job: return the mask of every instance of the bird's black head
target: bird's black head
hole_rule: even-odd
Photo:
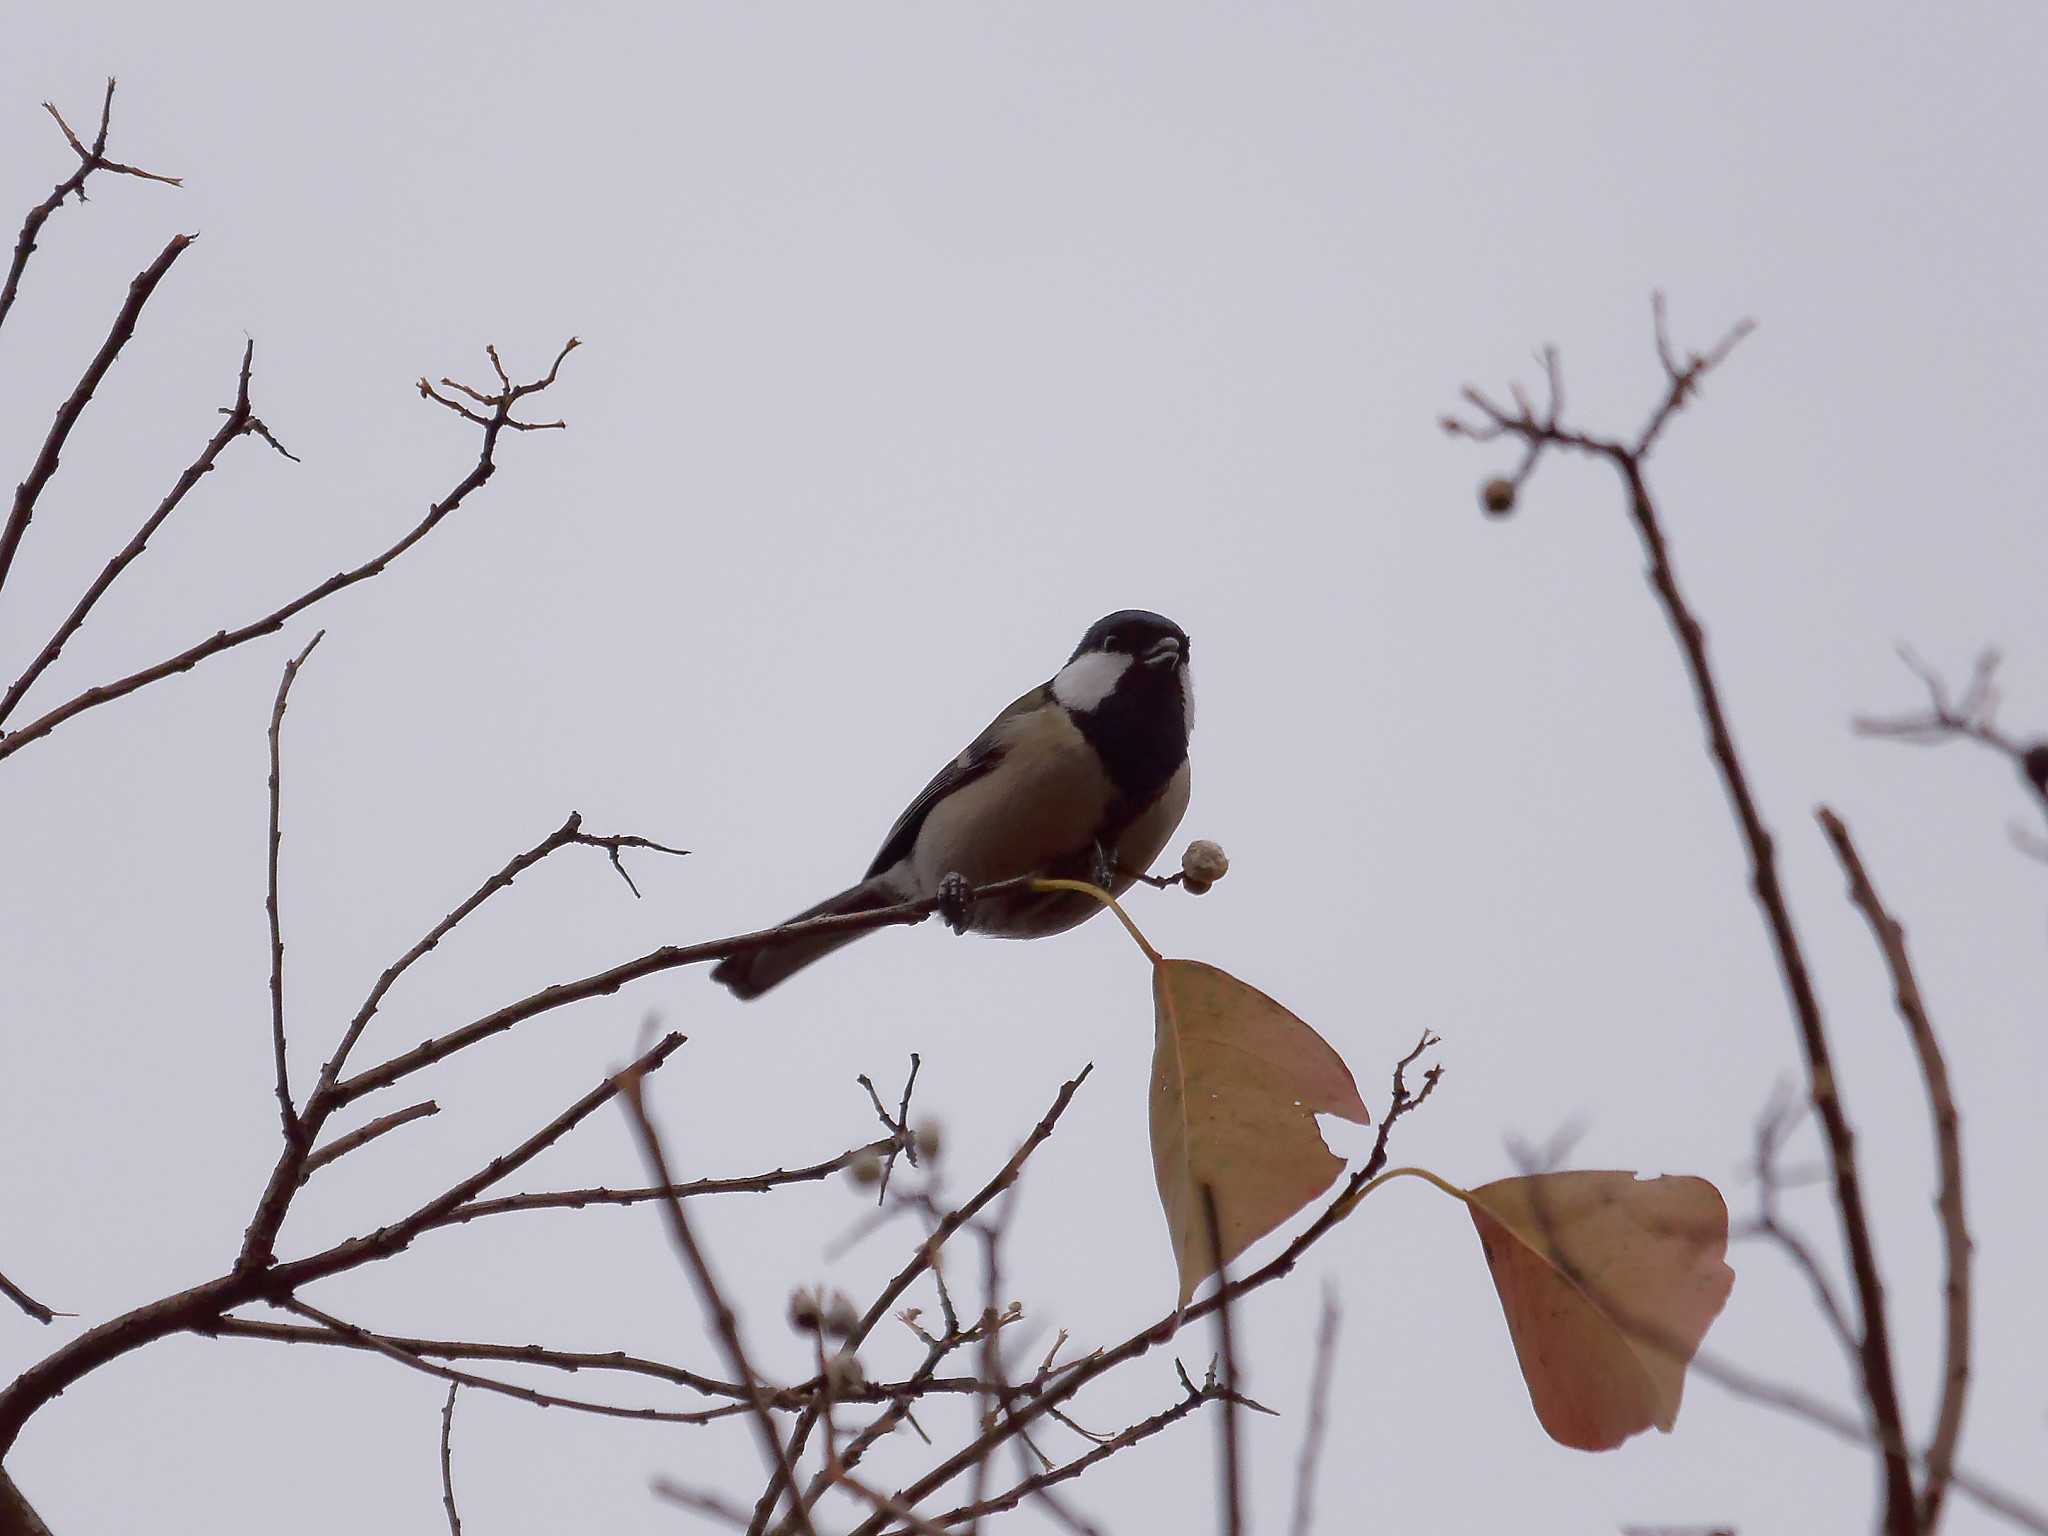
[[[1131,656],[1146,663],[1150,668],[1171,670],[1186,664],[1190,637],[1176,624],[1162,615],[1145,610],[1129,609],[1110,614],[1091,625],[1070,658],[1070,662],[1092,652]]]
[[[1188,635],[1179,626],[1157,613],[1132,609],[1110,614],[1091,626],[1069,660],[1051,682],[1051,692],[1098,751],[1124,799],[1137,809],[1149,805],[1186,759],[1193,714]]]

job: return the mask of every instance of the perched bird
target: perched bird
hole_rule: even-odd
[[[1091,625],[1064,666],[1046,683],[1019,697],[933,778],[896,821],[862,881],[789,920],[868,911],[957,890],[1029,875],[1084,879],[1120,893],[1150,867],[1183,817],[1190,793],[1188,743],[1193,717],[1188,635],[1159,614],[1132,609],[1110,614]],[[976,901],[966,912],[966,927],[1003,937],[1032,938],[1068,930],[1101,910],[1099,903],[1079,893],[1019,893]],[[754,998],[814,961],[864,935],[854,932],[795,939],[728,957],[711,974],[741,999]]]

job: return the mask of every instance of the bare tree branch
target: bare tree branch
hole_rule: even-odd
[[[37,499],[56,471],[68,436],[127,341],[131,338],[143,308],[165,275],[195,237],[180,234],[173,237],[154,261],[133,279],[127,297],[108,334],[69,397],[62,404],[25,479],[18,485],[7,522],[0,526],[0,588],[6,583],[21,540],[34,514]],[[4,752],[7,738],[0,737],[0,752]]]
[[[1034,1397],[900,1492],[899,1499],[913,1507],[989,1452],[1103,1374],[1173,1338],[1181,1326],[1290,1273],[1304,1254],[1355,1209],[1363,1191],[1386,1164],[1386,1129],[1426,1099],[1439,1077],[1439,1069],[1431,1068],[1422,1094],[1408,1095],[1403,1073],[1436,1039],[1426,1034],[1420,1044],[1396,1066],[1393,1099],[1372,1153],[1316,1218],[1270,1261],[1241,1277],[1215,1287],[1208,1295],[1172,1312],[1115,1346],[1096,1351],[1058,1370]],[[871,1519],[857,1528],[857,1536],[878,1536],[882,1523]]]
[[[1809,1090],[1825,1131],[1834,1173],[1835,1193],[1862,1319],[1860,1361],[1864,1387],[1884,1447],[1885,1529],[1893,1536],[1911,1536],[1915,1525],[1915,1498],[1908,1459],[1896,1448],[1902,1423],[1881,1280],[1854,1150],[1854,1138],[1841,1099],[1824,1022],[1798,934],[1778,876],[1773,837],[1763,820],[1733,737],[1707,655],[1705,633],[1679,587],[1661,520],[1646,480],[1645,459],[1670,419],[1752,328],[1745,321],[1704,354],[1691,354],[1681,365],[1670,349],[1660,297],[1655,306],[1658,351],[1666,387],[1648,422],[1633,443],[1590,435],[1562,426],[1560,374],[1554,349],[1545,354],[1551,386],[1547,408],[1506,410],[1473,388],[1463,392],[1478,421],[1445,420],[1447,432],[1481,442],[1504,439],[1523,445],[1523,461],[1500,497],[1487,487],[1488,507],[1504,512],[1546,450],[1562,449],[1605,460],[1618,471],[1648,566],[1649,580],[1678,642],[1717,768],[1750,858],[1752,891],[1762,912],[1789,999],[1807,1064]]]
[[[0,759],[39,739],[78,714],[124,696],[140,688],[187,670],[219,653],[274,632],[299,613],[338,592],[376,576],[429,533],[495,474],[497,442],[504,429],[521,425],[510,414],[517,401],[552,383],[562,361],[560,356],[547,377],[500,395],[490,418],[482,421],[483,441],[476,463],[441,500],[431,505],[424,517],[388,548],[360,564],[326,579],[265,615],[232,629],[224,629],[172,656],[117,680],[89,688],[15,731],[0,736]]]
[[[8,1536],[52,1536],[51,1532],[4,1469],[0,1467],[0,1532],[6,1532]]]
[[[399,978],[496,893],[509,887],[519,875],[558,849],[583,839],[581,814],[573,811],[560,828],[531,848],[516,855],[445,916],[428,933],[382,973],[347,1028],[333,1055],[324,1066],[308,1105],[309,1119],[317,1115],[332,1096],[334,1085],[349,1056],[387,994]]]
[[[845,1341],[847,1349],[858,1349],[906,1290],[927,1269],[935,1269],[943,1244],[1001,1193],[1013,1185],[1032,1153],[1050,1136],[1077,1090],[1092,1072],[1092,1062],[1073,1078],[1063,1083],[1052,1105],[1000,1171],[963,1205],[946,1214],[903,1269],[887,1283]],[[757,1501],[747,1529],[756,1536],[767,1527],[786,1485],[778,1475]],[[802,1414],[787,1443],[787,1463],[795,1465],[819,1419],[820,1405],[815,1402]],[[935,1370],[948,1346],[933,1345],[923,1371]],[[949,1315],[949,1338],[967,1338]],[[793,1501],[807,1506],[808,1495]]]
[[[671,1237],[683,1260],[730,1366],[746,1391],[766,1458],[778,1480],[794,1487],[794,1456],[784,1451],[780,1434],[768,1409],[760,1381],[748,1359],[735,1316],[691,1230],[681,1201],[672,1197],[664,1202]],[[642,1096],[637,1074],[622,1083],[628,1112],[657,1185],[665,1189],[674,1185],[661,1140]],[[807,1511],[798,1500],[792,1515],[803,1536],[816,1536]]]
[[[440,1216],[512,1173],[567,1134],[617,1093],[622,1074],[613,1074],[522,1143],[400,1220],[290,1263],[274,1263],[268,1249],[252,1250],[245,1235],[243,1250],[230,1272],[123,1313],[77,1336],[0,1389],[0,1463],[30,1416],[88,1373],[127,1353],[178,1332],[210,1332],[233,1308],[259,1299],[279,1303],[292,1297],[297,1287],[400,1253]],[[683,1042],[685,1037],[671,1032],[625,1070],[642,1074],[658,1069]]]
[[[939,907],[940,897],[929,897],[860,912],[822,916],[698,944],[664,946],[590,976],[546,987],[494,1012],[334,1084],[327,1095],[336,1107],[389,1085],[444,1058],[540,1014],[598,996],[612,994],[629,983],[674,968],[713,961],[798,936],[870,930],[922,922]],[[1030,885],[1030,876],[984,885],[971,893],[971,900],[993,898]]]
[[[513,857],[381,974],[322,1069],[302,1115],[304,1134],[299,1143],[286,1145],[274,1166],[245,1237],[245,1253],[266,1252],[274,1241],[292,1197],[310,1171],[305,1163],[306,1151],[315,1142],[328,1119],[347,1101],[335,1097],[335,1082],[351,1052],[392,986],[413,964],[433,949],[493,894],[510,886],[517,876],[558,849],[585,839],[580,814],[572,812],[563,825],[535,846]]]
[[[439,1219],[531,1161],[621,1091],[630,1074],[644,1075],[658,1069],[686,1038],[671,1032],[624,1070],[611,1075],[519,1145],[400,1220],[306,1258],[275,1265],[250,1292],[251,1297],[269,1298],[289,1294],[294,1288],[404,1250],[418,1236],[437,1225]],[[262,1258],[250,1260],[246,1249],[237,1271],[262,1267]]]
[[[29,211],[18,236],[9,270],[0,290],[0,324],[4,322],[15,301],[22,276],[44,222],[74,193],[85,202],[84,185],[96,169],[176,186],[182,184],[180,179],[149,172],[105,158],[104,154],[110,125],[111,105],[116,83],[110,76],[106,84],[98,132],[91,148],[85,147],[51,102],[43,103],[81,162],[71,176],[56,185],[50,196]]]
[[[4,721],[45,670],[52,665],[113,583],[144,551],[151,537],[202,478],[211,473],[225,448],[239,437],[255,434],[278,446],[252,410],[250,390],[254,340],[246,343],[239,374],[235,403],[222,411],[225,419],[196,459],[182,472],[169,492],[125,547],[110,559],[41,650],[0,698],[0,723]]]
[[[1943,1296],[1944,1358],[1935,1428],[1928,1451],[1918,1508],[1919,1530],[1930,1534],[1936,1529],[1952,1476],[1964,1412],[1970,1368],[1972,1301],[1972,1243],[1966,1222],[1958,1115],[1941,1046],[1928,1015],[1907,951],[1903,928],[1884,906],[1841,818],[1825,806],[1816,813],[1849,882],[1851,900],[1867,919],[1892,979],[1898,1012],[1906,1025],[1929,1100],[1940,1180],[1937,1204],[1943,1236],[1946,1273]]]

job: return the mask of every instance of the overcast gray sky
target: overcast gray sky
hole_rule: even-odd
[[[11,677],[216,424],[245,335],[257,339],[257,408],[303,465],[237,443],[41,686],[48,703],[256,613],[387,542],[463,472],[475,434],[412,393],[419,374],[486,378],[485,342],[530,373],[572,333],[585,341],[547,402],[572,428],[507,443],[498,479],[385,577],[329,605],[287,724],[284,902],[297,1059],[322,1056],[375,974],[478,880],[567,814],[697,850],[635,865],[637,903],[593,852],[558,855],[408,978],[364,1048],[378,1058],[535,987],[642,951],[767,923],[853,879],[925,776],[1111,608],[1157,607],[1191,631],[1201,706],[1188,834],[1221,840],[1235,869],[1214,895],[1133,903],[1156,945],[1224,965],[1288,1003],[1338,1045],[1376,1107],[1392,1060],[1430,1027],[1450,1072],[1394,1151],[1468,1183],[1512,1171],[1504,1142],[1582,1126],[1575,1164],[1706,1173],[1747,1209],[1739,1164],[1794,1038],[1699,725],[1609,476],[1557,463],[1505,524],[1478,515],[1474,487],[1508,462],[1437,433],[1460,383],[1533,379],[1532,347],[1557,341],[1585,424],[1631,427],[1656,388],[1647,295],[1662,286],[1688,343],[1751,314],[1761,328],[1660,450],[1655,478],[1809,937],[1875,1199],[1909,1413],[1925,1433],[1939,1356],[1928,1126],[1883,976],[1808,812],[1837,805],[1909,929],[1964,1107],[1982,1339],[1964,1461],[2044,1500],[2039,1131],[2048,874],[2008,845],[2021,790],[1989,755],[1859,742],[1852,711],[1916,703],[1895,639],[1959,672],[1981,643],[2007,646],[2010,719],[2048,728],[2041,503],[2048,15],[2036,6],[862,5],[171,7],[16,5],[0,60],[0,210],[11,222],[70,168],[42,98],[83,126],[116,73],[115,154],[188,179],[183,190],[105,179],[51,221],[0,345],[0,460],[18,477],[136,273],[174,230],[198,231],[72,442],[0,603],[0,670]],[[80,720],[0,765],[0,1267],[79,1323],[0,1316],[0,1374],[13,1375],[77,1328],[220,1270],[274,1155],[262,905],[264,729],[277,674],[308,620]],[[288,1254],[361,1228],[442,1187],[624,1060],[650,1011],[691,1036],[653,1093],[683,1168],[721,1174],[830,1155],[873,1130],[855,1073],[893,1083],[915,1049],[955,1189],[979,1183],[1084,1061],[1097,1067],[1024,1187],[1011,1282],[1036,1325],[1104,1343],[1159,1314],[1174,1288],[1144,1137],[1147,975],[1106,921],[1033,946],[892,932],[745,1009],[689,971],[544,1020],[430,1074],[444,1111],[324,1177],[284,1234]],[[1753,1532],[1865,1528],[1869,1457],[1695,1381],[1676,1432],[1591,1458],[1551,1445],[1533,1419],[1469,1221],[1427,1188],[1393,1186],[1240,1314],[1249,1390],[1288,1415],[1247,1425],[1259,1531],[1284,1520],[1321,1285],[1346,1308],[1322,1529],[1587,1531],[1709,1521]],[[59,1532],[434,1529],[439,1387],[377,1358],[185,1339],[101,1370],[34,1419],[9,1466]],[[380,1328],[715,1358],[649,1211],[480,1222],[319,1291],[324,1304]],[[726,1483],[745,1438],[584,1420],[466,1394],[455,1436],[469,1530],[674,1529],[650,1475]],[[861,1296],[903,1259],[901,1227],[829,1265],[821,1250],[861,1209],[842,1184],[697,1213],[767,1370],[804,1368],[780,1315],[790,1285],[829,1276]],[[1752,1245],[1711,1348],[1846,1402],[1848,1378],[1796,1275]],[[1078,1501],[1117,1531],[1203,1529],[1212,1492],[1212,1425],[1199,1421],[1109,1463]],[[615,1110],[549,1154],[524,1187],[635,1179],[639,1163]],[[1173,1400],[1164,1356],[1082,1402],[1084,1422],[1114,1427]],[[885,1329],[869,1368],[912,1364],[915,1341]],[[1795,1203],[1832,1248],[1823,1194]]]

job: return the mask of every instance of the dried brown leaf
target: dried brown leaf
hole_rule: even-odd
[[[1697,1177],[1667,1176],[1646,1180],[1626,1171],[1567,1171],[1508,1178],[1466,1192],[1467,1203],[1486,1255],[1537,1417],[1553,1440],[1582,1450],[1608,1450],[1652,1425],[1670,1432],[1678,1413],[1687,1366],[1730,1293],[1734,1277],[1725,1259],[1729,1223],[1725,1203],[1713,1184]]]
[[[1212,966],[1183,958],[1154,960],[1156,1034],[1150,1103],[1155,1174],[1178,1264],[1181,1305],[1201,1282],[1327,1189],[1345,1166],[1323,1142],[1314,1117],[1325,1112],[1363,1125],[1371,1120],[1350,1073],[1334,1049],[1307,1024],[1270,997]],[[1222,1253],[1214,1254],[1201,1190],[1206,1184],[1214,1196]]]

